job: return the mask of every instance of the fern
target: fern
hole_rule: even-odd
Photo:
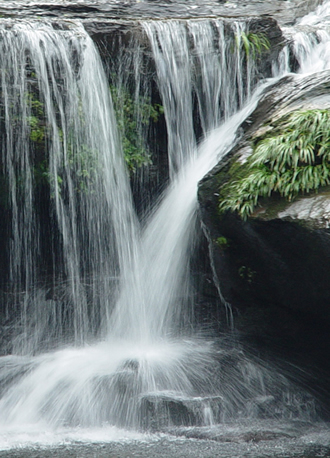
[[[253,152],[240,171],[240,179],[231,178],[223,187],[220,194],[222,198],[219,207],[221,211],[236,211],[244,220],[253,213],[260,198],[270,197],[274,192],[290,201],[300,194],[318,191],[319,187],[330,185],[330,110],[300,110],[291,113],[274,126],[272,133],[255,140]]]
[[[251,32],[247,33],[241,30],[240,34],[235,37],[237,49],[243,49],[248,60],[252,56],[254,60],[263,53],[270,50],[270,43],[267,37],[262,33],[255,33]]]

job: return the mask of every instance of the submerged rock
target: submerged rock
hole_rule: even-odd
[[[190,397],[178,393],[167,391],[161,391],[154,393],[147,393],[140,398],[142,425],[144,429],[151,430],[161,430],[168,427],[179,426],[202,426],[210,423],[210,416],[219,421],[223,400],[222,396],[196,397]]]

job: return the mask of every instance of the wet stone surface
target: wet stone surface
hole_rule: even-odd
[[[191,426],[194,425],[213,424],[207,422],[207,414],[208,410],[212,411],[210,420],[217,416],[217,413],[221,411],[223,400],[222,396],[204,397],[186,397],[175,395],[175,393],[161,393],[151,394],[142,397],[141,402],[141,407],[143,414],[143,421],[144,427],[148,430],[161,430],[169,424],[180,426],[181,425]]]
[[[320,4],[322,0],[293,0],[289,1],[283,0],[268,1],[254,0],[243,2],[236,0],[231,1],[215,0],[201,0],[197,1],[189,0],[179,2],[170,0],[136,1],[81,1],[51,0],[38,2],[34,1],[12,1],[1,0],[0,5],[0,14],[3,18],[12,17],[41,17],[89,20],[105,22],[109,20],[163,19],[170,18],[183,18],[221,17],[236,19],[242,17],[247,18],[251,17],[272,16],[282,25],[292,24],[298,18],[303,16]]]

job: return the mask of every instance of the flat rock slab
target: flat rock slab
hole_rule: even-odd
[[[181,1],[120,1],[79,1],[53,0],[37,2],[33,1],[13,1],[1,0],[0,5],[0,14],[3,18],[12,17],[26,18],[30,17],[61,18],[87,20],[97,20],[102,22],[110,20],[125,20],[158,19],[179,18],[183,19],[209,17],[222,17],[232,19],[255,17],[272,16],[282,25],[292,24],[298,18],[303,16],[320,4],[322,0],[277,0],[271,1],[251,0],[243,2],[236,0],[231,1],[215,0],[195,1],[191,0]]]

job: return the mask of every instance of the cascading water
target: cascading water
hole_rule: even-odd
[[[197,98],[204,135],[215,128],[222,116],[227,117],[233,109],[233,105],[239,106],[247,96],[240,77],[242,70],[242,59],[239,42],[235,53],[230,51],[232,43],[227,44],[224,38],[223,23],[219,21],[193,21],[188,23],[188,27],[179,21],[146,22],[142,24],[150,41],[158,77],[158,81],[167,121],[168,134],[170,175],[172,179],[160,205],[158,205],[147,219],[141,241],[140,256],[136,265],[128,264],[127,269],[131,274],[132,285],[129,281],[124,286],[115,311],[111,320],[110,333],[120,336],[126,335],[147,341],[168,335],[176,336],[180,328],[189,326],[189,314],[185,305],[191,289],[189,274],[190,247],[194,236],[197,205],[196,194],[198,182],[216,162],[222,150],[217,153],[213,145],[209,158],[206,151],[202,154],[197,150],[193,119],[193,93]],[[235,61],[231,64],[230,86],[227,80],[228,55]],[[247,70],[248,80],[253,80],[255,68],[250,64]],[[233,30],[238,34],[242,29],[242,25],[234,24]],[[187,47],[192,38],[194,45],[192,51]],[[206,93],[209,103],[204,104],[203,97]],[[228,92],[232,97],[232,106],[228,102]],[[203,46],[209,51],[202,55]],[[229,136],[229,146],[234,140]],[[196,162],[198,156],[203,157]]]
[[[196,153],[196,136],[194,130],[194,98],[197,99],[199,117],[204,137],[210,131],[218,126],[221,120],[226,119],[236,111],[244,102],[250,94],[252,85],[256,83],[256,66],[252,59],[248,59],[244,66],[244,53],[241,49],[242,45],[242,37],[245,32],[246,24],[237,22],[230,24],[225,37],[225,23],[221,20],[189,21],[151,21],[142,23],[150,41],[156,66],[158,85],[164,107],[168,133],[168,149],[170,172],[171,177]],[[244,83],[243,72],[246,78]]]
[[[13,422],[37,421],[41,417],[47,419],[50,424],[62,423],[97,424],[107,421],[122,425],[138,425],[139,394],[166,390],[193,395],[212,381],[200,380],[199,371],[203,368],[203,379],[210,370],[213,350],[208,342],[189,340],[177,341],[177,324],[181,319],[182,312],[179,304],[185,291],[186,265],[189,261],[189,245],[196,212],[197,183],[233,143],[238,126],[247,114],[243,112],[222,128],[223,132],[210,137],[197,161],[192,158],[186,159],[186,165],[177,175],[158,209],[152,214],[140,240],[134,239],[133,255],[127,252],[126,244],[133,239],[134,228],[127,228],[122,218],[126,216],[129,225],[135,217],[125,206],[110,216],[120,219],[116,228],[123,240],[123,249],[118,256],[122,283],[116,306],[108,322],[108,335],[105,342],[91,348],[64,350],[23,360],[10,358],[3,361],[4,379],[16,374],[21,380],[7,392],[1,402],[2,417]],[[63,214],[62,194],[55,188],[55,203],[61,230],[65,235],[68,231]],[[74,288],[79,287],[79,268],[71,273]],[[220,146],[216,146],[218,135],[226,135],[226,142]],[[73,245],[78,244],[74,233],[70,241]],[[192,123],[188,130],[188,135],[194,136]],[[83,122],[85,114],[91,111],[89,106],[87,111],[82,110]],[[78,231],[74,220],[71,224],[74,230]],[[70,199],[72,212],[77,211]],[[80,69],[80,82],[83,76],[83,69]],[[59,174],[56,168],[53,174],[56,178]],[[64,135],[67,127],[63,124]],[[42,94],[47,92],[42,86]],[[67,241],[63,249],[68,249]],[[248,112],[254,107],[250,104]],[[181,136],[187,136],[186,130]],[[79,144],[80,149],[86,145]],[[39,383],[44,387],[41,391]],[[82,93],[82,97],[89,97]]]
[[[294,28],[286,28],[284,30],[292,44],[292,52],[298,64],[298,73],[303,74],[314,73],[329,69],[330,61],[329,34],[329,26],[330,6],[328,2],[324,2],[324,4],[318,7],[315,12],[311,13],[299,20]],[[286,47],[284,53],[286,57],[286,62],[283,66],[282,70],[290,71],[289,54]]]
[[[164,418],[159,405],[197,405],[194,420],[210,424],[237,415],[244,407],[246,415],[252,415],[253,406],[245,406],[246,401],[267,394],[265,384],[274,382],[271,371],[238,359],[227,376],[219,376],[224,365],[222,349],[191,331],[191,320],[185,316],[185,302],[190,288],[189,277],[190,246],[194,236],[197,206],[196,194],[198,182],[235,143],[238,128],[255,107],[266,84],[256,91],[244,108],[233,114],[250,96],[256,76],[252,61],[247,60],[246,85],[242,85],[243,60],[239,42],[243,25],[235,24],[230,27],[236,39],[227,44],[222,21],[203,21],[145,22],[143,27],[150,41],[167,122],[171,180],[167,190],[140,228],[135,215],[116,130],[107,83],[98,57],[90,39],[79,25],[70,23],[55,31],[51,25],[36,23],[9,24],[1,28],[2,107],[5,133],[2,140],[4,169],[8,178],[8,206],[12,215],[10,231],[12,242],[8,255],[14,292],[22,294],[22,311],[12,349],[21,356],[5,356],[0,359],[0,380],[3,394],[0,403],[0,423],[14,429],[44,422],[49,426],[70,425],[101,425],[107,423],[125,427],[151,426],[147,414],[153,409]],[[52,210],[48,244],[43,247],[42,218],[38,211],[38,195],[32,189],[42,189],[44,179],[50,191],[47,198]],[[54,291],[62,291],[58,285],[65,284],[60,311],[56,307],[59,301],[45,299],[49,284],[36,287],[44,268],[52,279]],[[197,149],[192,112],[198,110],[202,134],[207,138]],[[39,256],[46,251],[50,254],[49,266],[40,265]],[[46,152],[47,163],[40,162],[40,154]],[[282,389],[287,387],[285,380],[278,377]],[[67,341],[76,345],[63,349]],[[216,411],[212,410],[212,401],[218,405]],[[228,120],[217,128],[222,119]]]
[[[7,205],[11,214],[10,236],[12,240],[8,252],[10,271],[9,285],[22,294],[21,323],[24,331],[18,335],[13,350],[32,354],[41,344],[47,346],[47,339],[61,340],[71,327],[75,343],[80,343],[97,332],[109,312],[109,305],[116,286],[116,277],[124,264],[134,253],[132,241],[135,228],[135,219],[115,126],[108,89],[98,56],[89,37],[80,26],[69,24],[66,30],[56,32],[49,24],[24,23],[3,25],[1,31],[1,64],[2,112],[4,120],[2,135],[3,187],[8,190]],[[65,310],[45,312],[50,307],[40,289],[36,290],[41,275],[53,277],[54,282],[66,282],[63,300]],[[51,211],[51,228],[42,228],[44,214],[39,210],[47,201]],[[82,285],[91,283],[92,298]],[[48,265],[43,265],[46,253]]]

